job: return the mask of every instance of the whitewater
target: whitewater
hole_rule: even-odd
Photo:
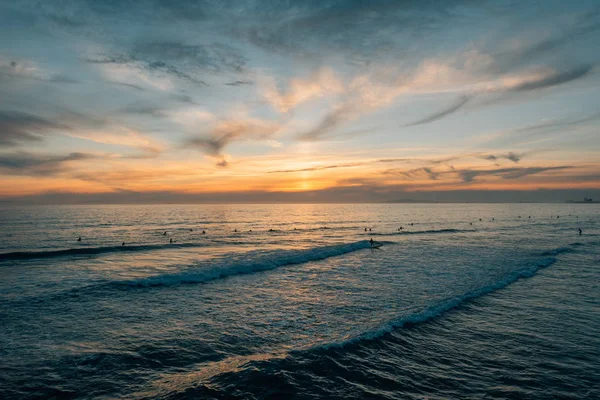
[[[593,204],[350,204],[342,205],[253,205],[1,206],[0,217],[0,398],[162,398],[343,399],[470,398],[600,398],[600,222],[600,207]],[[370,238],[383,247],[371,249]]]

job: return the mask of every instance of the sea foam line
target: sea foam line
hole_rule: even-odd
[[[269,254],[250,261],[228,264],[222,264],[208,265],[174,274],[168,274],[127,281],[114,282],[120,286],[133,287],[169,286],[185,284],[198,284],[235,275],[248,274],[275,269],[279,267],[316,261],[342,255],[371,247],[369,241],[363,240],[352,243],[319,247],[301,250],[281,250],[274,255]]]
[[[91,247],[73,248],[57,250],[16,252],[4,253],[0,254],[0,262],[5,261],[23,260],[47,258],[71,256],[95,255],[114,252],[131,252],[156,250],[170,248],[203,247],[208,245],[201,243],[174,243],[170,244],[157,244],[135,245],[108,246],[100,247]]]
[[[432,230],[410,231],[404,230],[400,231],[388,232],[390,233],[371,232],[363,233],[363,235],[385,236],[394,235],[401,235],[424,234],[429,234],[452,233],[476,232],[478,230],[472,230],[468,229],[464,230],[460,229],[441,229],[437,230]]]
[[[422,323],[433,319],[469,301],[483,296],[504,288],[518,280],[524,278],[529,278],[535,275],[540,269],[548,267],[556,262],[556,258],[552,257],[548,257],[537,261],[531,262],[529,266],[512,272],[500,280],[484,287],[469,291],[460,296],[447,299],[420,312],[398,318],[376,329],[368,331],[356,336],[342,341],[320,345],[304,350],[291,351],[290,353],[310,351],[326,350],[332,348],[339,348],[365,341],[371,341],[391,332],[406,325]]]

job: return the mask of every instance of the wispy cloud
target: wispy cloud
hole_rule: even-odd
[[[71,129],[68,126],[58,123],[49,120],[35,115],[12,111],[0,110],[0,144],[6,146],[16,146],[25,142],[39,141],[43,139],[44,135],[56,131],[63,131]]]
[[[488,170],[481,170],[469,169],[453,171],[453,172],[458,174],[464,182],[473,182],[477,177],[486,176],[497,176],[506,179],[518,179],[530,175],[539,174],[545,172],[563,170],[574,168],[571,166],[553,166],[551,167],[534,167],[512,168],[503,168]]]
[[[114,52],[85,58],[85,61],[92,64],[125,65],[150,72],[162,74],[199,85],[208,85],[204,78],[205,73],[242,72],[246,61],[243,55],[234,47],[221,43],[212,43],[208,45],[198,44],[191,44],[175,41],[142,41],[120,53]]]
[[[312,129],[299,135],[297,139],[308,141],[321,140],[333,132],[337,128],[344,123],[358,116],[359,112],[356,104],[348,103],[342,105],[325,115],[318,125]]]
[[[270,139],[282,128],[281,124],[277,122],[260,120],[251,118],[224,120],[216,123],[208,137],[197,137],[191,138],[186,141],[186,146],[193,146],[198,148],[209,156],[218,158],[217,166],[227,166],[228,162],[223,157],[222,150],[229,144],[236,141],[258,140],[262,141]]]
[[[471,96],[465,95],[459,98],[456,102],[449,107],[445,109],[432,114],[426,117],[411,123],[410,123],[405,126],[412,126],[430,123],[445,117],[450,114],[454,113],[463,107],[471,98]]]
[[[236,86],[249,85],[253,85],[254,83],[254,81],[248,80],[238,80],[234,81],[225,83],[225,85],[230,86]]]
[[[542,136],[558,132],[562,132],[591,124],[600,120],[600,112],[581,117],[569,117],[546,120],[537,123],[514,129],[487,134],[482,136],[477,139],[480,143],[499,145],[513,144],[516,142],[521,142]]]
[[[513,163],[517,163],[528,153],[521,153],[509,152],[505,154],[489,154],[478,156],[481,158],[490,161],[496,161],[500,159],[505,159],[515,162]]]
[[[265,77],[260,81],[263,88],[263,95],[268,102],[277,110],[282,113],[288,113],[299,105],[309,100],[316,98],[340,94],[346,90],[341,82],[331,68],[320,68],[305,79],[299,78],[295,78],[291,79],[286,89],[280,89],[273,78]]]
[[[589,65],[585,65],[564,71],[555,71],[541,78],[524,82],[508,89],[511,92],[522,92],[546,88],[556,86],[582,78],[589,74],[593,67]]]
[[[23,79],[30,80],[53,83],[68,84],[77,83],[77,80],[63,75],[50,72],[42,69],[30,61],[28,62],[18,62],[16,61],[4,62],[0,59],[0,81],[7,79]]]
[[[87,160],[98,158],[95,154],[76,152],[63,156],[51,155],[47,155],[23,152],[18,152],[11,154],[0,154],[0,169],[4,174],[19,175],[49,176],[58,174],[64,172],[68,169],[68,164],[72,162]]]

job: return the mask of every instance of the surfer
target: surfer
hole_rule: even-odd
[[[167,232],[166,230],[163,234],[163,236],[167,236]]]
[[[170,244],[174,243],[173,242],[173,240],[171,237],[170,239]]]
[[[580,237],[582,235],[582,231],[579,227],[578,229]]]
[[[76,240],[79,242],[81,242],[82,238],[80,237]]]
[[[374,242],[372,238],[371,237],[370,242],[371,248],[375,247],[374,246]]]
[[[122,242],[122,246],[125,246],[125,242]]]
[[[234,232],[237,233],[237,229],[234,229]]]
[[[206,234],[205,229],[204,231],[203,229],[202,234]]]

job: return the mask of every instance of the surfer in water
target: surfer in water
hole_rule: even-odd
[[[578,229],[580,237],[582,235],[582,231],[579,227]]]
[[[80,237],[76,240],[79,242],[81,242],[82,238]]]

